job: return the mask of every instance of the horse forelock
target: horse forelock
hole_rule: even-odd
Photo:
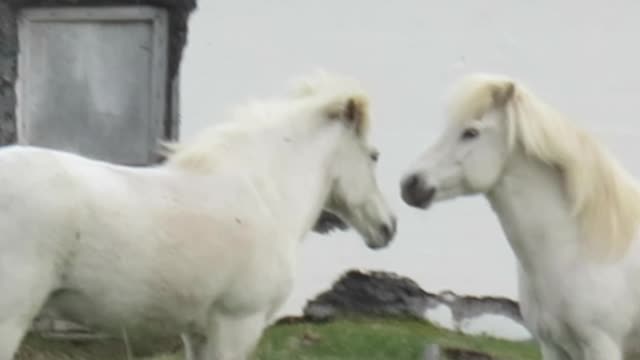
[[[324,99],[329,102],[334,101],[340,102],[340,100],[345,101],[350,99],[354,113],[353,116],[358,119],[357,134],[366,139],[370,131],[371,124],[369,98],[361,83],[355,78],[328,72],[323,70],[317,70],[308,76],[296,78],[290,82],[290,95],[294,98],[308,98],[315,97]]]
[[[446,109],[448,118],[452,121],[461,123],[478,120],[485,114],[495,107],[495,91],[501,87],[513,83],[512,79],[505,76],[483,73],[475,73],[462,78],[451,87],[446,96]]]

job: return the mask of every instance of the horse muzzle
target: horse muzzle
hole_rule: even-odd
[[[379,226],[377,234],[374,241],[368,241],[367,244],[369,248],[374,249],[380,249],[388,246],[395,236],[397,232],[397,219],[393,216],[389,222],[390,223],[383,224]]]
[[[427,209],[433,201],[436,192],[436,188],[427,184],[420,175],[414,174],[405,178],[401,183],[401,197],[405,203],[411,206],[422,209]]]

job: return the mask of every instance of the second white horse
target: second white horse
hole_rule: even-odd
[[[402,195],[407,204],[426,209],[433,201],[444,201],[461,195],[484,194],[497,214],[505,234],[518,260],[521,307],[526,324],[540,342],[544,360],[610,360],[637,359],[640,354],[640,245],[637,228],[640,224],[640,187],[599,142],[536,96],[521,83],[503,76],[476,74],[465,78],[454,88],[449,109],[448,127],[435,145],[429,148],[410,170],[402,182]]]

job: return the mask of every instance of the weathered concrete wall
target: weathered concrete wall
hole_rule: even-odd
[[[15,108],[16,104],[15,85],[17,70],[16,64],[18,52],[17,27],[16,16],[19,9],[24,7],[45,6],[108,6],[131,5],[148,5],[166,8],[170,14],[170,20],[169,30],[170,34],[169,53],[169,73],[167,79],[167,103],[168,109],[166,118],[164,119],[167,139],[177,137],[179,124],[176,111],[171,107],[178,106],[173,96],[178,74],[184,46],[187,40],[189,14],[196,8],[196,0],[0,0],[0,145],[16,142],[16,121]]]

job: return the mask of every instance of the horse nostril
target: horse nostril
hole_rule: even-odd
[[[391,227],[389,225],[385,224],[380,226],[380,232],[383,236],[385,239],[389,239],[391,237],[392,233]]]
[[[397,227],[397,221],[395,217],[394,216],[389,224],[384,224],[380,226],[380,232],[385,239],[390,240],[392,239],[395,234]]]
[[[421,179],[417,174],[413,174],[402,181],[401,186],[401,191],[403,198],[407,199],[414,198],[420,192],[421,188]]]
[[[405,179],[402,186],[405,191],[412,192],[417,188],[420,182],[419,176],[415,174]]]
[[[425,181],[419,175],[415,174],[406,178],[401,185],[401,196],[406,203],[412,206],[424,209],[429,206],[429,205],[433,199],[436,192],[436,188],[425,183]]]

